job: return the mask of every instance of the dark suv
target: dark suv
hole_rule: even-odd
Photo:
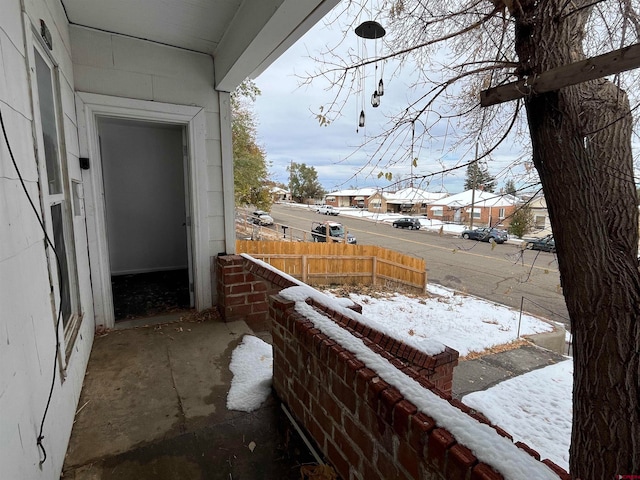
[[[322,223],[313,222],[311,231],[313,240],[315,242],[327,242],[327,237],[330,237],[333,242],[344,242],[345,232],[343,225],[339,223],[330,221]],[[357,244],[356,237],[350,234],[347,234],[347,244]]]
[[[461,234],[462,238],[467,239],[471,239],[480,241],[489,242],[493,241],[499,244],[505,243],[508,239],[507,231],[494,228],[481,227],[471,230],[464,230]]]
[[[393,221],[392,226],[395,228],[406,228],[419,230],[421,225],[419,219],[412,217],[403,217]]]

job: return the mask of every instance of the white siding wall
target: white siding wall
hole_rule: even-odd
[[[192,221],[207,225],[209,234],[209,255],[214,256],[223,251],[233,252],[234,245],[227,247],[225,239],[224,204],[222,163],[220,101],[218,93],[214,89],[214,72],[213,59],[209,56],[155,44],[148,42],[72,26],[70,30],[76,91],[167,103],[203,107],[206,115],[206,158],[192,159],[197,162],[207,162],[207,192],[193,192],[200,195],[204,212]]]
[[[57,479],[60,473],[93,337],[94,327],[84,221],[82,215],[74,218],[81,303],[84,319],[66,371],[67,379],[62,383],[58,370],[52,399],[43,433],[47,459],[40,469],[38,464],[42,458],[36,442],[52,379],[55,344],[54,318],[49,297],[50,288],[43,234],[24,194],[3,138],[0,137],[0,443],[0,477],[8,479]],[[40,211],[37,165],[33,145],[32,112],[24,37],[30,43],[32,33],[30,29],[25,33],[19,0],[0,0],[0,105],[11,148],[30,195]],[[53,37],[54,49],[52,54],[59,66],[67,153],[70,178],[80,180],[71,58],[66,20],[58,1],[28,0],[25,7],[30,22],[39,30],[40,18],[45,21]]]

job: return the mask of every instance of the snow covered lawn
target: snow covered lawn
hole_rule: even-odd
[[[547,458],[568,471],[569,465],[569,451],[572,421],[573,361],[569,359],[563,362],[530,372],[503,382],[485,391],[475,392],[467,395],[462,399],[463,403],[483,413],[493,423],[500,426],[513,435],[515,441],[522,441],[541,454],[541,458]]]
[[[436,341],[457,350],[462,358],[472,352],[482,352],[489,348],[510,343],[518,339],[518,330],[521,336],[553,331],[552,325],[524,313],[520,319],[519,312],[475,297],[457,293],[451,290],[430,284],[427,288],[431,298],[420,296],[408,296],[392,292],[373,296],[353,293],[348,296],[351,300],[363,306],[362,313],[367,324],[395,338],[432,354],[440,353],[430,348],[424,348],[426,343]],[[337,295],[330,290],[324,293],[331,295]]]

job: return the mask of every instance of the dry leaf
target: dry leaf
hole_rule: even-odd
[[[331,466],[327,465],[307,465],[301,467],[300,471],[302,480],[308,479],[309,480],[337,480],[337,474]]]
[[[248,445],[249,450],[252,452],[253,452],[256,447],[256,443],[253,441],[251,441]]]

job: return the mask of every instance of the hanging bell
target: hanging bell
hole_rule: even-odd
[[[378,22],[374,21],[365,21],[355,28],[355,34],[362,38],[367,39],[374,39],[382,38],[386,33],[385,29]]]
[[[365,125],[365,115],[364,110],[362,110],[359,117],[359,127],[364,127]]]
[[[377,89],[378,96],[383,96],[384,94],[384,84],[382,79],[381,78],[378,84],[378,91]]]
[[[374,108],[378,107],[380,104],[380,97],[377,91],[374,91],[374,92],[371,97],[371,103]]]

